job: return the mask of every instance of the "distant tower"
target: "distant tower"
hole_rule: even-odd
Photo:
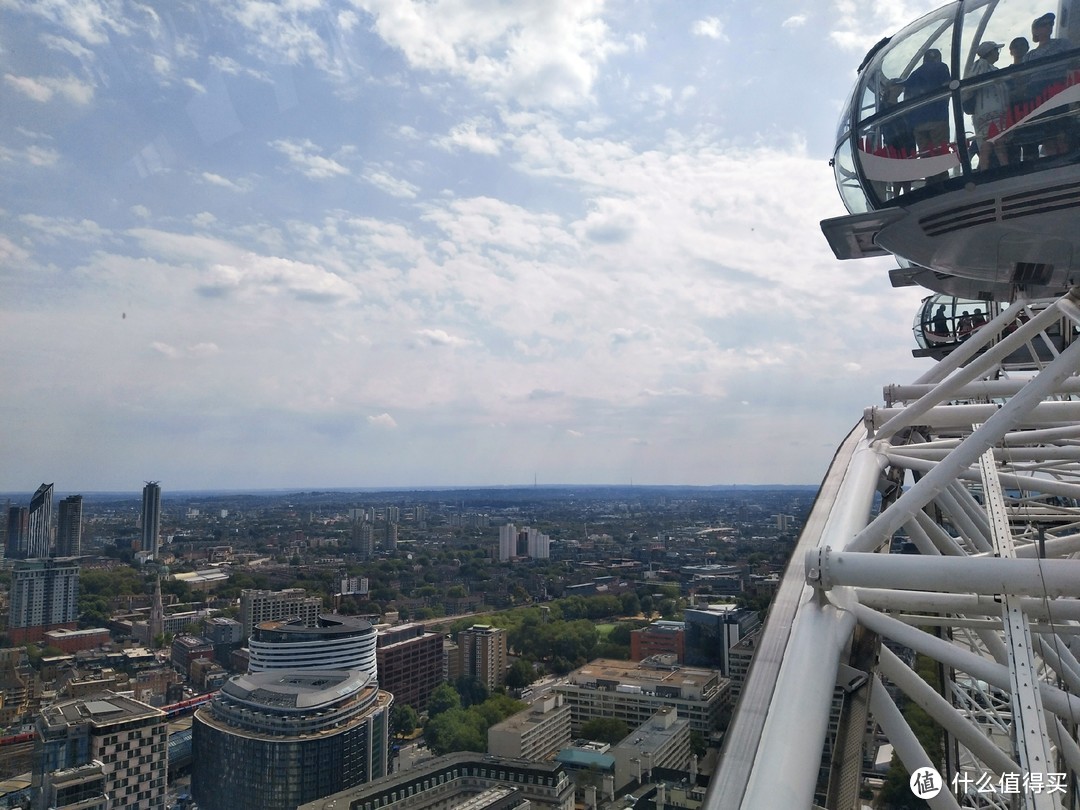
[[[144,487],[142,497],[142,539],[141,550],[150,552],[151,558],[158,559],[159,553],[161,510],[161,488],[157,482],[147,482]]]
[[[398,538],[398,524],[393,522],[388,522],[386,525],[385,542],[384,548],[388,551],[392,552],[396,550]]]
[[[353,539],[354,547],[358,555],[362,559],[369,559],[373,557],[374,553],[374,527],[372,523],[364,521],[354,524],[353,531]]]
[[[506,562],[510,560],[515,556],[517,537],[517,529],[514,523],[508,523],[500,527],[499,536],[499,562]]]
[[[56,555],[62,557],[81,556],[82,517],[83,499],[81,495],[72,495],[60,501],[59,505]]]
[[[29,511],[27,507],[9,506],[7,518],[7,536],[6,559],[21,559],[26,558],[29,520]]]
[[[32,558],[44,558],[50,556],[53,546],[52,517],[52,500],[54,485],[43,483],[37,490],[31,499],[28,518],[27,557]]]

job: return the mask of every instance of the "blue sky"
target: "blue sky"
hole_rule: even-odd
[[[120,0],[0,0],[0,334],[4,357],[0,489],[29,490],[48,480],[64,491],[137,488],[144,479],[160,480],[164,488],[366,486],[551,483],[805,483],[819,481],[836,445],[886,383],[909,380],[927,366],[910,358],[910,323],[921,292],[888,288],[888,262],[839,263],[830,255],[817,221],[843,212],[827,163],[841,107],[866,48],[937,4],[778,1],[768,3],[569,0],[316,0],[137,3]]]

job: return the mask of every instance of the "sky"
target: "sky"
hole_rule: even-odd
[[[171,489],[579,484],[817,483],[842,438],[888,383],[911,381],[931,362],[912,358],[911,321],[924,290],[889,288],[890,260],[838,262],[817,223],[844,213],[828,164],[840,112],[866,50],[939,2],[616,0],[236,0],[139,3],[126,0],[0,0],[0,490],[30,491],[45,480],[63,492],[138,489],[146,479]]]

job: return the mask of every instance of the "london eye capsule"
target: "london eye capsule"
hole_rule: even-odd
[[[1010,300],[1059,294],[1080,283],[1080,0],[1062,0],[1056,5],[1035,0],[960,0],[929,14],[874,47],[865,59],[839,128],[833,166],[841,195],[850,215],[823,221],[821,227],[839,259],[895,254],[901,266],[891,274],[895,286],[918,284],[934,291],[975,300]]]

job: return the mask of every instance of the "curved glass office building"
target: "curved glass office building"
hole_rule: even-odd
[[[393,696],[379,690],[372,674],[353,670],[275,670],[232,677],[212,701],[197,712],[193,721],[194,754],[192,792],[202,810],[285,810],[386,775],[388,760],[387,739]]]
[[[377,677],[376,648],[376,630],[370,623],[358,618],[333,614],[321,614],[315,627],[306,626],[302,619],[263,622],[255,626],[249,641],[250,660],[249,671],[253,673],[284,669],[346,669],[357,670],[370,674],[373,680]]]

